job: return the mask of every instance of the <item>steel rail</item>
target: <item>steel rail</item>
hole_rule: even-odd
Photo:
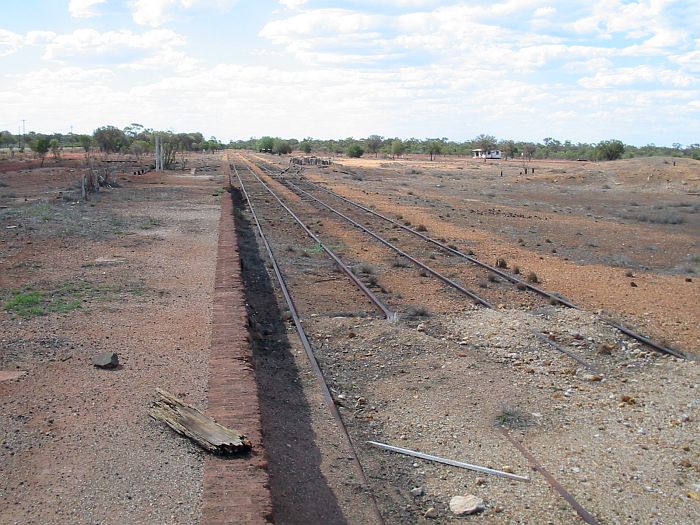
[[[330,211],[336,214],[371,236],[403,257],[409,260],[429,273],[442,281],[468,296],[480,304],[490,309],[494,309],[493,305],[477,294],[465,288],[458,283],[441,273],[431,268],[412,256],[408,254],[392,243],[340,212],[294,184],[290,181],[283,181],[293,189],[306,195],[326,208]]]
[[[441,275],[436,271],[407,254],[392,244],[362,225],[353,220],[309,193],[297,186],[289,180],[279,179],[285,184],[295,190],[301,195],[306,195],[310,198],[365,232],[382,243],[401,254],[433,274]],[[594,373],[599,374],[599,370],[594,366],[587,362],[584,358],[572,351],[567,349],[551,340],[543,333],[530,328],[530,332],[539,339],[544,341],[550,346],[562,353],[570,357]],[[462,286],[447,278],[446,283],[461,291],[463,290]],[[481,303],[487,308],[497,311],[493,306],[485,300]],[[260,167],[271,177],[270,171],[263,166]],[[466,294],[471,297],[470,293]]]
[[[498,268],[483,262],[424,234],[406,226],[382,214],[344,197],[333,191],[307,179],[302,179],[307,183],[321,190],[326,192],[347,203],[395,225],[425,240],[474,264],[490,271],[504,278],[513,284],[521,285],[532,291],[573,309],[584,311],[584,309],[565,298],[542,289],[502,271]],[[661,353],[673,356],[682,359],[689,359],[684,353],[656,342],[649,338],[617,322],[608,319],[600,318],[603,322],[632,338],[648,346]]]
[[[234,165],[235,172],[264,246],[271,263],[277,280],[289,309],[298,334],[310,363],[312,369],[319,382],[326,404],[339,427],[344,440],[352,453],[352,461],[359,479],[367,488],[367,495],[371,501],[373,513],[377,523],[381,525],[385,524],[374,496],[369,490],[369,484],[355,447],[330,392],[329,388],[302,324],[300,317],[270,245],[266,237],[256,214],[254,207],[238,171]]]
[[[311,230],[305,224],[276,194],[265,182],[260,179],[250,167],[246,165],[247,168],[259,182],[293,218],[301,227],[331,258],[338,266],[355,284],[370,300],[376,306],[381,310],[387,320],[394,321],[398,318],[397,314],[389,309],[352,271],[348,266],[344,264],[336,254],[326,246],[316,234]],[[240,181],[240,175],[235,171]]]
[[[361,229],[379,241],[395,250],[431,273],[440,277],[443,281],[461,291],[466,290],[457,283],[448,278],[441,278],[441,274],[407,254],[392,244],[370,230],[353,220],[304,190],[300,188],[290,181],[282,181],[289,186],[304,195],[306,195],[332,212],[338,215],[357,227]],[[539,339],[544,341],[551,346],[560,352],[570,357],[596,374],[600,373],[596,367],[587,362],[584,358],[572,351],[567,349],[551,340],[543,333],[530,328],[530,332]],[[484,299],[480,298],[482,305],[497,312],[498,310],[493,305]],[[471,295],[471,291],[467,295]]]
[[[537,460],[532,453],[527,450],[523,445],[512,437],[509,432],[500,426],[500,431],[508,440],[521,454],[527,458],[532,468],[543,476],[549,485],[561,495],[585,522],[589,525],[600,525],[594,516],[583,507]]]

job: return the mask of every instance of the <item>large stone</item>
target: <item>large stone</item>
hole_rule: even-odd
[[[107,352],[94,357],[92,361],[94,366],[105,369],[116,369],[119,365],[119,361],[117,353]]]
[[[484,508],[484,503],[482,499],[472,495],[465,496],[455,496],[450,501],[450,509],[455,515],[459,516],[473,514],[482,511]]]

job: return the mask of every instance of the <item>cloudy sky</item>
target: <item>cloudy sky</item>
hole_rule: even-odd
[[[605,0],[573,1],[505,0],[500,1],[386,0],[3,0],[0,21],[0,128],[16,131],[23,118],[29,131],[90,132],[99,125],[111,124],[122,127],[134,121],[156,129],[199,131],[224,141],[267,134],[288,137],[340,138],[373,134],[404,137],[445,137],[463,141],[484,132],[505,139],[541,141],[545,137],[587,142],[616,138],[638,146],[700,143],[700,3],[696,0]]]

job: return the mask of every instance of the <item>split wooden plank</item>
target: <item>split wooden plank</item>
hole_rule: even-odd
[[[235,430],[224,427],[194,407],[185,403],[174,395],[157,387],[156,392],[159,396],[149,411],[149,415],[154,419],[164,422],[175,431],[191,439],[207,451],[218,454],[227,455],[244,453],[249,451],[252,447],[250,440],[243,434]]]

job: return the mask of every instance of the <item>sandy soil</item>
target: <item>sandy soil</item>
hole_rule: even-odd
[[[262,177],[400,319],[389,323],[245,169],[242,157],[230,157],[244,178],[369,481],[366,487],[353,473],[339,431],[329,415],[239,191],[233,190],[252,345],[257,372],[276,523],[373,523],[368,494],[373,494],[387,523],[447,523],[456,519],[448,507],[451,497],[470,493],[484,499],[484,510],[468,519],[480,523],[581,523],[577,515],[503,435],[504,430],[521,443],[602,523],[692,523],[700,521],[698,362],[663,357],[604,323],[608,315],[693,356],[700,354],[699,302],[700,243],[699,162],[680,159],[648,159],[603,163],[547,162],[477,162],[467,159],[360,159],[271,178],[262,167],[277,175],[288,166],[285,158],[246,154]],[[118,177],[120,185],[85,203],[76,203],[75,180],[80,158],[73,165],[0,169],[0,438],[0,523],[198,523],[201,517],[203,453],[145,415],[155,387],[167,388],[198,406],[204,406],[222,175],[213,157],[199,157],[196,175],[173,173]],[[380,222],[313,187],[308,181],[319,183],[490,263],[505,258],[509,272],[535,272],[543,288],[562,294],[585,309],[576,312],[519,289],[394,226]],[[291,180],[460,284],[479,293],[496,307],[487,310],[285,185]],[[365,443],[370,439],[529,476],[531,482],[510,481],[376,450]],[[111,372],[92,367],[91,357],[106,350],[119,353],[122,367]],[[542,332],[587,362],[580,364],[536,337]]]
[[[219,210],[220,174],[204,168],[194,177],[173,173],[118,177],[120,187],[106,190],[82,204],[75,200],[76,173],[69,168],[51,167],[40,170],[3,173],[0,191],[0,286],[4,307],[0,313],[0,369],[7,372],[23,371],[22,378],[0,382],[0,523],[197,523],[200,510],[203,456],[199,449],[146,416],[156,387],[166,388],[199,407],[205,404],[213,279]],[[112,371],[94,368],[91,359],[102,352],[117,352],[121,367]],[[10,306],[29,293],[41,294],[33,312],[23,312]],[[200,166],[217,161],[212,158],[199,161]]]

